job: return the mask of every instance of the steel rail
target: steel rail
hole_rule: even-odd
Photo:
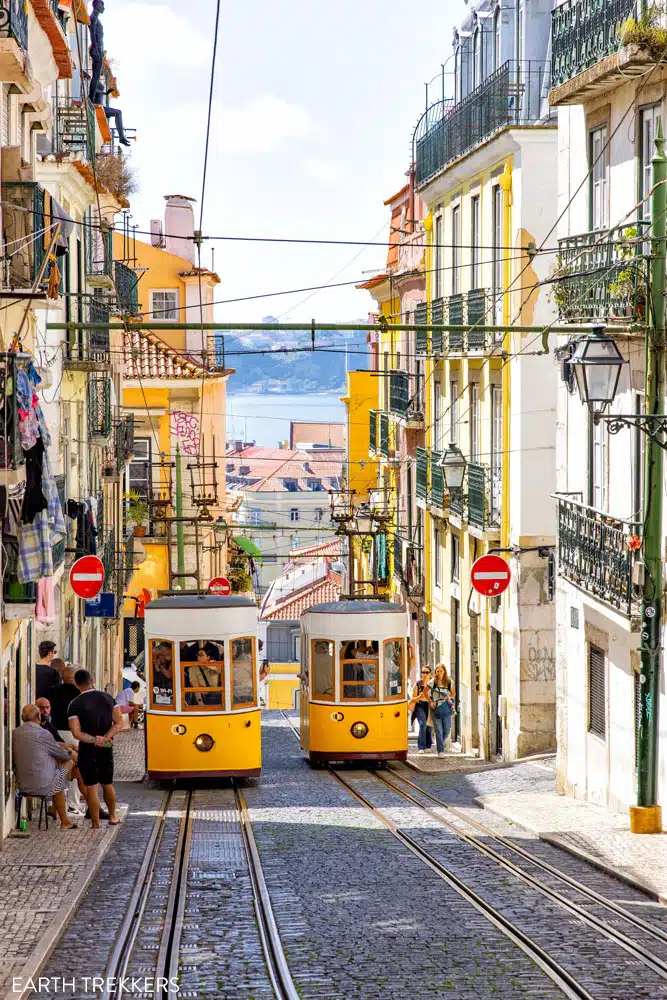
[[[148,840],[140,869],[131,894],[123,921],[117,935],[105,972],[105,987],[100,1000],[113,1000],[116,994],[111,992],[108,985],[112,979],[119,980],[125,976],[133,947],[147,903],[158,853],[165,827],[168,810],[174,793],[173,789],[165,793]]]
[[[171,881],[164,920],[164,924],[156,962],[156,997],[168,997],[169,991],[168,982],[177,982],[180,946],[186,897],[187,878],[192,832],[192,806],[194,793],[190,790],[187,795],[186,805],[181,819],[175,855],[174,876]]]
[[[299,995],[292,978],[283,949],[281,940],[252,827],[244,797],[235,780],[234,790],[239,820],[248,866],[259,933],[267,969],[275,995],[280,1000],[299,1000]]]

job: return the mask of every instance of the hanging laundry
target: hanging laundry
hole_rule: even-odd
[[[56,620],[55,590],[53,577],[46,577],[38,580],[36,587],[36,610],[35,617],[37,621],[47,625],[55,624]]]
[[[45,456],[45,448],[41,436],[31,449],[25,450],[26,468],[26,489],[22,512],[22,523],[27,524],[32,523],[37,513],[47,509],[47,501],[43,491],[43,468]]]
[[[18,578],[21,583],[35,582],[42,577],[53,576],[53,546],[65,536],[66,530],[62,509],[54,477],[51,471],[48,455],[45,451],[43,458],[43,475],[42,482],[47,502],[47,509],[40,511],[31,523],[23,523],[20,529],[19,548]]]

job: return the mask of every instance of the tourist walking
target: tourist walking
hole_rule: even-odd
[[[443,663],[435,668],[433,680],[430,689],[431,716],[435,731],[438,757],[444,757],[445,745],[451,730],[452,718],[454,711],[454,705],[455,687]]]
[[[413,690],[411,704],[413,721],[417,721],[419,726],[418,743],[418,754],[424,754],[432,748],[433,736],[433,730],[429,723],[431,670],[427,667],[422,667],[420,679]]]

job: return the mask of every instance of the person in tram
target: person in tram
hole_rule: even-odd
[[[221,688],[221,670],[222,654],[219,648],[211,642],[207,642],[203,647],[197,649],[196,656],[196,665],[192,665],[185,668],[185,688]],[[208,693],[199,691],[195,693],[195,701],[189,704],[212,705],[221,706],[221,695],[219,690]]]
[[[152,650],[152,667],[154,700],[156,704],[170,704],[173,696],[173,665],[170,645],[162,645],[155,643]]]

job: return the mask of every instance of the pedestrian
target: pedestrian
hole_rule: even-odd
[[[424,754],[431,749],[433,740],[433,731],[429,723],[431,670],[425,666],[421,670],[421,677],[413,691],[410,706],[412,710],[412,720],[419,723],[418,745],[418,754]]]
[[[453,704],[455,693],[454,685],[444,664],[439,664],[435,669],[433,678],[430,688],[431,717],[435,731],[438,757],[444,757],[445,745],[450,733],[454,709]]]
[[[122,728],[122,713],[111,695],[95,689],[90,673],[84,669],[78,669],[73,678],[80,694],[70,703],[68,711],[69,727],[75,739],[79,740],[79,768],[83,781],[93,830],[99,829],[100,817],[100,804],[97,792],[97,784],[102,786],[104,800],[108,810],[108,821],[111,826],[120,823],[116,816],[116,801],[113,783],[113,738]]]
[[[14,769],[19,790],[26,796],[50,796],[60,821],[61,830],[70,830],[78,827],[68,819],[65,797],[65,788],[73,769],[73,763],[71,751],[56,742],[52,735],[40,726],[40,710],[36,704],[27,704],[22,709],[22,724],[12,732],[12,746]]]
[[[69,728],[68,711],[70,703],[79,696],[79,691],[74,682],[75,670],[72,666],[63,665],[62,676],[63,683],[52,690],[49,700],[51,705],[51,719],[59,734],[59,740],[76,748],[77,744]]]
[[[133,681],[129,687],[124,688],[116,695],[115,704],[120,707],[122,715],[129,715],[132,728],[138,728],[139,712],[139,705],[135,702],[135,698],[139,693],[141,687],[139,681]]]
[[[61,677],[57,670],[53,665],[56,649],[56,643],[50,640],[45,640],[40,643],[38,648],[39,654],[39,659],[36,664],[35,668],[36,680],[36,698],[49,697],[50,690],[61,683]]]

